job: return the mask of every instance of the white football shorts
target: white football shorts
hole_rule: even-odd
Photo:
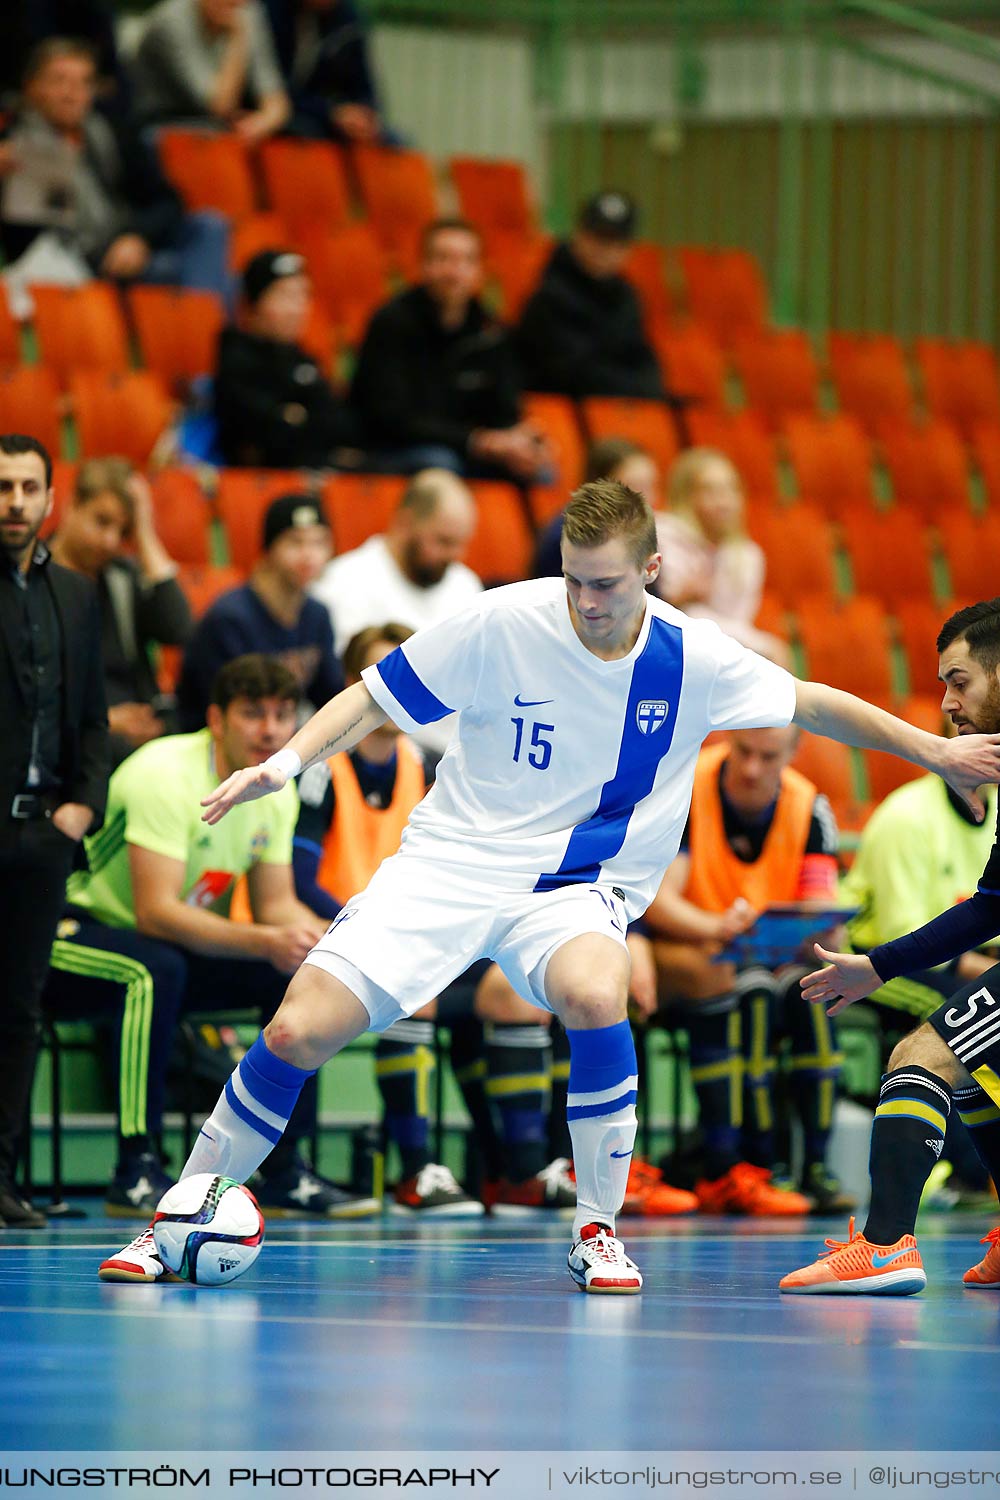
[[[381,1031],[424,1006],[478,958],[493,958],[520,996],[545,1009],[551,1009],[544,992],[545,971],[552,954],[567,941],[589,933],[602,934],[625,946],[627,922],[624,899],[609,886],[571,885],[547,892],[504,891],[470,869],[399,852],[383,862],[364,891],[351,899],[304,961],[340,979],[370,1012],[372,1030]]]

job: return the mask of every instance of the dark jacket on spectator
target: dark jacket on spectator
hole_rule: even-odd
[[[270,339],[227,326],[220,335],[214,395],[220,449],[229,465],[280,468],[330,466],[334,449],[351,441],[351,416],[312,357],[299,346]],[[284,411],[290,406],[303,407],[307,416],[300,422],[289,421]]]
[[[364,439],[379,446],[403,447],[438,443],[463,453],[472,432],[478,428],[507,428],[519,420],[519,387],[510,335],[475,299],[470,303],[464,323],[454,331],[442,327],[436,306],[424,287],[416,286],[397,295],[373,315],[360,351],[350,396],[362,422]]]
[[[79,247],[96,272],[108,247],[119,236],[128,233],[140,235],[154,250],[171,246],[180,234],[184,215],[181,202],[160,170],[154,151],[132,130],[119,128],[95,110],[84,123],[82,157],[110,205],[106,233],[100,233],[97,243]],[[16,260],[47,226],[0,221],[0,239],[6,260]],[[51,129],[31,110],[15,120],[5,138],[16,141],[21,130],[32,132]]]
[[[176,580],[170,577],[148,587],[144,585],[139,569],[129,558],[113,560],[103,571],[97,584],[101,615],[102,645],[106,699],[110,707],[126,702],[152,704],[156,702],[169,732],[177,730],[171,715],[165,715],[149,649],[156,645],[185,646],[195,628],[188,602]],[[134,747],[125,737],[111,733],[112,766],[117,766]]]
[[[330,132],[330,109],[348,103],[364,105],[378,112],[380,107],[368,58],[366,31],[354,0],[340,0],[328,10],[310,12],[316,28],[314,51],[303,60],[296,56],[301,6],[294,0],[264,0],[277,56],[293,106],[294,116],[312,123],[320,134]]]
[[[640,305],[635,290],[623,276],[594,279],[583,270],[566,243],[558,245],[546,267],[540,283],[526,305],[515,335],[525,389],[579,396],[594,395],[653,398],[663,395],[663,385],[657,361],[643,331]]]

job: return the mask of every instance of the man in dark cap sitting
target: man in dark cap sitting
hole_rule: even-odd
[[[331,547],[330,527],[318,499],[306,493],[294,493],[275,498],[264,515],[262,540],[263,554],[246,584],[222,594],[203,615],[186,649],[178,690],[178,710],[182,731],[193,732],[203,726],[215,676],[224,663],[249,652],[278,658],[293,673],[303,697],[318,707],[342,689],[345,680],[334,650],[331,617],[326,607],[307,593],[330,559]]]
[[[636,226],[636,207],[624,193],[604,190],[584,204],[571,238],[557,246],[544,271],[540,283],[526,305],[515,337],[526,389],[553,392],[578,397],[592,395],[657,398],[665,394],[657,361],[643,330],[640,304],[635,290],[622,273]]]
[[[220,336],[214,398],[220,448],[226,464],[270,468],[323,468],[336,466],[338,450],[350,444],[350,416],[324,372],[301,343],[310,304],[311,286],[303,257],[288,249],[260,251],[244,268],[242,284],[243,309],[239,326],[226,326]]]

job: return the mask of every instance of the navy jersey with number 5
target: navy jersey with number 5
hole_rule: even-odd
[[[431,791],[411,815],[403,848],[469,867],[504,889],[550,889],[573,883],[605,883],[623,889],[630,921],[645,911],[678,847],[687,819],[696,759],[702,741],[712,730],[787,726],[795,711],[795,682],[789,673],[725,636],[714,623],[689,617],[648,594],[637,644],[625,658],[605,662],[588,651],[574,631],[564,581],[545,578],[492,590],[465,611],[414,636],[362,675],[371,695],[397,725],[410,732],[457,709],[457,728]]]

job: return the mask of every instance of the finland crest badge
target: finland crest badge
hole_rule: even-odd
[[[647,735],[653,733],[661,727],[666,721],[670,704],[664,700],[643,700],[638,703],[636,711],[636,721],[640,732]]]

